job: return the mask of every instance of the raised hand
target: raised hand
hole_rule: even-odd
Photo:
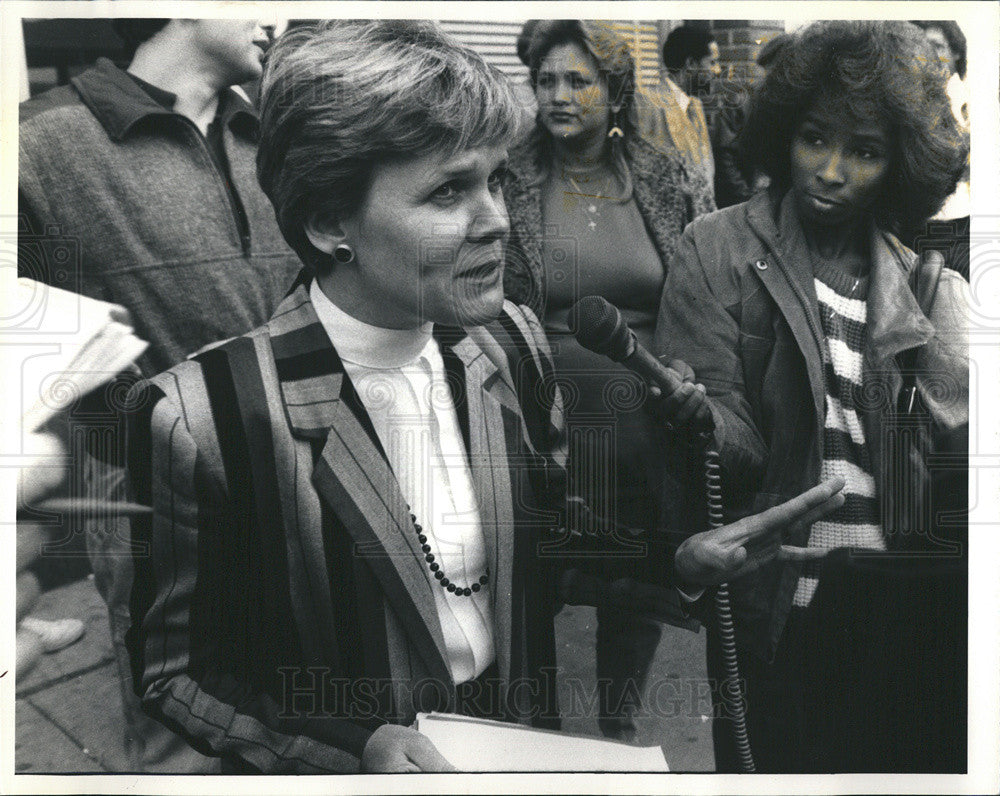
[[[845,498],[841,492],[845,483],[843,478],[830,479],[786,502],[756,515],[752,515],[720,528],[693,535],[680,544],[675,556],[675,568],[683,583],[713,585],[736,579],[753,571],[774,558],[790,560],[813,560],[821,558],[829,552],[826,548],[800,548],[782,544],[782,538],[787,534],[808,526],[843,505]]]
[[[434,745],[426,736],[414,729],[398,725],[386,724],[379,727],[370,737],[363,750],[361,761],[361,771],[367,773],[406,773],[429,772],[453,772],[457,770],[440,753]]]

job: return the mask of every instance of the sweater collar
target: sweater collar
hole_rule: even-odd
[[[138,123],[145,119],[155,117],[178,117],[162,100],[169,98],[171,107],[176,97],[157,87],[153,87],[161,95],[155,99],[126,72],[119,68],[107,58],[100,58],[93,67],[71,81],[84,103],[101,123],[112,140],[120,143]],[[256,135],[257,119],[251,105],[231,88],[220,93],[220,105],[216,115],[226,125],[249,136]]]
[[[314,281],[310,288],[310,296],[315,312],[343,361],[371,369],[390,369],[403,367],[417,360],[431,341],[433,324],[428,322],[414,329],[392,329],[374,326],[349,315],[328,298]]]

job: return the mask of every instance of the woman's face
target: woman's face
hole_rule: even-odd
[[[536,93],[541,122],[553,137],[573,143],[607,136],[610,115],[608,90],[604,79],[599,76],[595,60],[577,44],[567,43],[554,46],[540,64],[537,78]]]
[[[878,118],[856,119],[852,113],[840,103],[818,103],[806,115],[794,133],[791,146],[791,181],[800,217],[819,226],[838,226],[855,220],[870,208],[882,189],[890,166],[891,146],[888,126]]]
[[[335,295],[330,297],[361,320],[387,328],[414,328],[427,321],[460,326],[480,325],[499,316],[503,300],[503,245],[510,227],[501,189],[501,180],[506,161],[506,149],[490,146],[466,150],[453,155],[432,155],[381,163],[375,168],[365,201],[355,214],[341,223],[345,242],[355,250],[355,261],[334,269],[355,269],[349,278],[354,306],[344,306]]]

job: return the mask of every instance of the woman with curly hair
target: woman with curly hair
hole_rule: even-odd
[[[556,370],[567,397],[571,462],[576,462],[575,486],[597,511],[632,527],[650,529],[658,523],[661,462],[650,417],[642,408],[643,385],[624,368],[581,347],[572,336],[570,309],[581,296],[600,295],[615,303],[646,346],[651,341],[659,294],[670,256],[685,225],[698,214],[715,210],[707,180],[699,171],[697,187],[687,188],[690,179],[679,155],[666,154],[639,138],[629,119],[635,87],[634,61],[626,43],[607,23],[576,20],[540,20],[533,26],[524,51],[539,108],[536,124],[525,141],[512,151],[504,192],[512,226],[504,280],[507,297],[530,306],[541,318],[553,346]],[[632,715],[660,637],[660,624],[608,608],[598,608],[597,673],[601,682],[599,727],[609,736],[631,741],[637,733]],[[616,551],[618,574],[656,579],[651,558],[633,545]]]
[[[881,592],[851,589],[832,566],[843,556],[887,563],[886,584],[906,565],[893,552],[905,548],[934,549],[942,527],[930,525],[928,459],[906,445],[900,425],[916,405],[960,450],[968,419],[968,357],[960,277],[940,267],[938,254],[919,258],[899,243],[938,209],[961,173],[965,152],[934,56],[920,30],[904,22],[819,22],[798,33],[779,54],[754,98],[744,138],[751,156],[771,179],[770,191],[690,224],[666,275],[655,337],[656,353],[685,358],[707,390],[722,467],[727,518],[758,511],[827,477],[844,477],[846,503],[829,517],[785,539],[791,544],[844,552],[811,561],[773,560],[746,576],[735,561],[730,582],[751,749],[759,771],[940,770],[965,762],[961,736],[940,738],[942,726],[964,727],[957,708],[942,699],[965,675],[943,649],[906,622],[902,597],[928,598],[916,578]],[[933,675],[948,682],[934,694],[920,694],[917,673],[898,705],[882,697],[898,687],[889,681],[873,686],[883,659],[902,650],[941,669]],[[883,632],[849,636],[831,624],[831,604],[852,617],[872,609],[888,620]],[[686,564],[698,560],[699,535],[682,542],[674,565],[693,596],[714,581]],[[729,720],[715,721],[718,770],[737,770]],[[720,648],[709,633],[709,675],[722,672]],[[871,712],[848,715],[845,704]],[[900,450],[909,460],[898,469]]]

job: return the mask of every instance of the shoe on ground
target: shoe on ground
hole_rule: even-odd
[[[44,652],[52,653],[62,649],[74,643],[84,635],[85,627],[82,621],[70,618],[55,620],[47,620],[34,617],[27,617],[20,622],[20,627],[37,635],[41,641]]]
[[[36,634],[19,627],[16,633],[16,662],[15,673],[17,678],[21,678],[28,674],[38,663],[43,654],[42,641]]]

